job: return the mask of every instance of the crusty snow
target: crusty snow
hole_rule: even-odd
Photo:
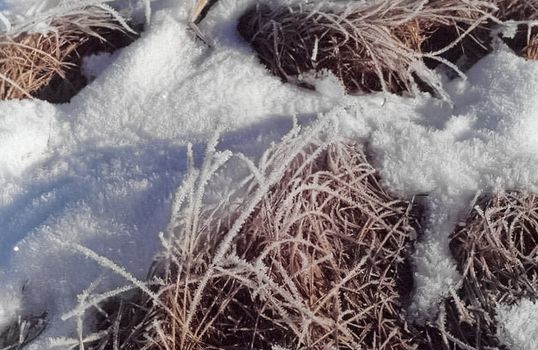
[[[68,104],[54,105],[40,101],[0,101],[0,328],[21,314],[48,312],[50,325],[32,349],[48,349],[49,337],[72,336],[73,320],[63,321],[59,317],[75,305],[77,295],[100,276],[102,291],[127,283],[86,258],[57,246],[56,239],[77,242],[122,265],[139,278],[143,278],[159,246],[157,234],[165,227],[169,212],[170,198],[186,167],[185,150],[190,141],[198,151],[219,126],[225,129],[220,147],[239,149],[253,158],[290,127],[293,115],[305,122],[316,122],[315,116],[338,119],[342,135],[366,144],[389,189],[409,199],[417,195],[428,205],[426,227],[414,255],[416,291],[408,314],[420,322],[435,316],[438,302],[460,279],[448,249],[448,235],[465,216],[476,194],[498,189],[538,190],[538,64],[519,58],[502,45],[468,72],[468,80],[458,79],[444,84],[452,102],[441,101],[425,94],[412,98],[380,93],[366,96],[346,96],[331,76],[324,76],[316,84],[317,92],[285,84],[268,72],[234,31],[236,18],[253,0],[219,0],[200,27],[213,44],[209,49],[186,27],[190,3],[163,0],[153,2],[152,22],[139,40],[111,57],[89,58],[95,79]],[[506,335],[519,342],[509,329],[514,311],[506,311]]]

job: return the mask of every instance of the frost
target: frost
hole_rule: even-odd
[[[499,322],[498,327],[497,334],[502,343],[507,346],[512,350],[533,350],[538,348],[538,323],[536,317],[538,314],[538,303],[527,299],[522,299],[518,304],[510,306],[504,305],[498,305],[496,320]]]
[[[10,324],[14,320],[15,320],[21,309],[21,302],[20,295],[13,290],[9,289],[0,291],[0,329],[2,329],[6,326]],[[4,277],[0,272],[0,278]]]
[[[21,308],[30,313],[49,312],[50,324],[44,336],[56,338],[77,332],[74,317],[102,299],[131,287],[125,279],[127,273],[140,282],[160,245],[158,233],[177,226],[176,220],[167,228],[169,213],[178,211],[191,198],[204,197],[216,211],[223,192],[240,185],[250,169],[262,187],[271,184],[269,160],[259,156],[292,125],[292,115],[302,124],[312,123],[316,115],[339,120],[334,134],[367,145],[373,161],[383,177],[386,186],[405,197],[420,195],[426,203],[428,217],[414,257],[416,287],[411,314],[422,321],[435,316],[438,303],[457,284],[459,278],[448,249],[448,234],[465,215],[475,194],[497,189],[538,190],[538,66],[500,48],[467,72],[467,78],[447,82],[438,77],[452,104],[422,94],[414,99],[384,94],[365,96],[345,96],[330,75],[313,81],[317,92],[287,85],[270,75],[235,32],[235,20],[252,1],[219,0],[199,28],[214,41],[210,50],[188,31],[189,1],[152,1],[152,21],[140,39],[120,52],[114,62],[105,69],[98,63],[93,73],[103,72],[68,104],[57,106],[38,101],[0,101],[0,327],[16,318]],[[48,12],[52,2],[9,0],[13,16],[5,12],[3,27],[16,31],[29,27],[32,16],[45,26],[35,28],[46,31],[47,18],[60,12]],[[221,144],[208,152],[214,155],[212,166],[201,167],[200,150],[220,126],[223,130]],[[81,253],[81,246],[107,260],[125,269],[112,271],[56,243],[58,239]],[[223,171],[205,192],[198,192],[196,177],[202,167],[208,174]],[[515,307],[499,313],[507,325],[507,339],[520,339],[509,331],[513,320],[525,319]],[[76,297],[105,272],[104,279],[80,306]],[[227,161],[240,166],[221,169],[213,167]],[[57,342],[77,346],[81,340],[68,338]],[[218,147],[244,153],[231,158]],[[424,67],[411,67],[419,74],[425,74]],[[185,186],[175,193],[180,180],[185,180]],[[189,209],[200,211],[199,200]],[[223,249],[217,260],[227,258]],[[168,242],[169,236],[163,235],[162,242]],[[536,306],[521,302],[532,310]],[[40,7],[28,8],[29,2]]]
[[[101,15],[106,14],[115,19],[124,30],[133,32],[122,15],[109,5],[117,0],[73,0],[68,2],[57,0],[33,1],[21,1],[14,3],[8,0],[8,11],[4,11],[1,17],[4,24],[3,33],[11,35],[17,35],[24,32],[37,33],[44,34],[55,31],[53,21],[73,21],[69,18],[77,15],[79,19],[74,23],[90,32],[93,25],[102,24],[99,19],[95,19],[95,15]]]

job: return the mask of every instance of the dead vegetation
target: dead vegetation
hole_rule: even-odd
[[[497,16],[500,20],[505,21],[510,20],[519,21],[538,20],[538,2],[535,0],[489,0],[492,2],[498,7],[498,11]]]
[[[418,222],[412,203],[396,199],[381,187],[379,178],[360,148],[347,144],[314,140],[288,160],[283,156],[293,144],[285,142],[265,155],[259,168],[249,163],[253,176],[242,186],[250,191],[254,201],[207,208],[201,204],[209,178],[220,166],[220,155],[211,159],[216,162],[192,174],[199,176],[182,195],[187,205],[178,207],[180,216],[172,221],[165,241],[166,254],[156,265],[151,277],[163,283],[144,292],[140,291],[101,305],[98,324],[104,335],[91,349],[270,349],[274,344],[290,349],[355,349],[361,346],[374,349],[472,349],[501,348],[496,337],[495,310],[497,303],[513,304],[522,297],[535,297],[537,285],[538,199],[533,194],[509,193],[481,199],[464,224],[453,234],[451,248],[464,278],[459,289],[442,305],[438,323],[424,332],[407,325],[401,310],[404,298],[412,290],[412,277],[407,259]],[[438,7],[410,7],[404,0],[356,11],[302,6],[272,9],[262,4],[242,17],[238,30],[255,48],[263,62],[284,80],[304,84],[300,76],[311,70],[327,69],[340,78],[349,91],[415,91],[417,84],[429,84],[421,68],[413,68],[418,59],[452,65],[445,55],[457,45],[470,56],[466,43],[477,38],[493,14],[504,20],[525,20],[535,18],[535,8],[522,6],[522,2],[503,2],[498,13],[481,1],[468,2],[432,1]],[[107,19],[102,26],[93,27],[91,34],[68,21],[51,26],[66,29],[50,35],[28,34],[3,38],[0,49],[1,91],[7,99],[37,96],[57,77],[65,78],[87,44],[125,30]],[[527,58],[538,59],[538,37],[533,35],[521,50]],[[20,325],[38,325],[42,323],[19,323],[19,328],[10,328],[0,338],[12,339],[18,329],[41,329]],[[280,167],[284,169],[273,182],[264,178],[265,171]],[[431,46],[442,33],[452,33],[440,47]]]
[[[360,345],[380,349],[414,349],[411,334],[406,331],[400,310],[401,298],[398,281],[408,267],[404,264],[413,230],[410,203],[395,199],[382,189],[373,169],[356,147],[332,143],[325,151],[311,146],[293,159],[283,176],[264,196],[243,225],[213,273],[208,273],[232,223],[209,224],[194,237],[185,237],[178,248],[177,261],[163,293],[163,302],[174,314],[162,312],[157,322],[163,328],[151,337],[157,343],[154,348],[209,349],[269,349],[275,344],[291,349],[325,349],[332,346],[342,349],[357,349]]]
[[[514,38],[503,38],[509,47],[521,56],[533,60],[538,60],[538,23],[531,23],[538,20],[538,2],[535,0],[497,0],[497,5],[499,8],[497,15],[501,21],[507,22],[516,27]]]
[[[412,277],[407,258],[417,221],[412,203],[395,198],[384,190],[375,171],[358,147],[338,142],[314,143],[298,150],[294,157],[285,159],[291,145],[285,142],[262,157],[261,166],[243,186],[254,200],[241,204],[233,204],[234,210],[220,206],[210,210],[197,206],[198,190],[182,192],[186,195],[185,215],[172,220],[173,237],[164,241],[168,253],[155,265],[153,276],[163,281],[163,285],[153,291],[159,299],[145,298],[153,305],[150,309],[145,302],[138,302],[140,312],[147,316],[135,337],[109,336],[103,346],[110,349],[114,338],[121,349],[269,349],[277,345],[290,349],[356,349],[360,347],[379,349],[416,349],[402,314],[402,300],[412,288]],[[118,318],[117,313],[108,315],[108,330],[113,334],[113,325]],[[202,184],[209,180],[208,174],[203,169],[198,173]],[[264,179],[265,169],[273,174],[265,179],[275,179],[270,187]]]
[[[498,194],[480,199],[465,222],[454,233],[451,240],[451,249],[463,278],[460,291],[454,293],[443,306],[439,324],[440,333],[447,348],[464,344],[473,349],[494,348],[502,348],[497,338],[497,330],[495,317],[497,305],[501,304],[514,305],[522,298],[529,298],[533,300],[537,297],[538,277],[538,197],[532,193],[511,192]]]
[[[508,46],[515,52],[520,56],[530,60],[538,60],[538,27],[529,28],[525,25],[519,25],[517,30],[513,38],[507,38],[503,39]]]
[[[258,5],[243,15],[238,26],[239,33],[251,44],[264,64],[274,73],[286,81],[301,83],[301,75],[310,71],[329,70],[341,80],[349,92],[389,91],[394,92],[417,92],[417,82],[430,89],[436,90],[436,82],[425,71],[423,60],[444,63],[457,70],[456,66],[444,59],[442,55],[457,45],[473,30],[485,24],[495,10],[492,4],[482,1],[465,1],[438,0],[429,2],[400,0],[396,1],[382,1],[372,4],[361,3],[344,7],[330,6],[301,5],[275,8],[269,5]],[[453,34],[449,38],[446,31],[442,37],[442,46],[436,47],[441,41],[436,39],[430,42],[431,37],[443,28],[453,28]]]
[[[91,53],[109,51],[125,46],[134,40],[135,36],[134,32],[128,33],[131,29],[124,23],[118,22],[118,18],[105,8],[91,7],[74,13],[51,19],[49,23],[41,23],[48,28],[45,33],[32,32],[30,28],[22,28],[19,33],[0,35],[0,99],[40,98],[52,102],[66,102],[87,83],[81,72],[81,65],[82,57]]]
[[[535,34],[530,40],[526,47],[524,48],[523,52],[523,56],[528,59],[534,60],[538,60],[538,34]]]
[[[516,52],[528,58],[536,57],[536,30],[531,30],[530,35],[526,35],[528,27],[524,22],[534,20],[538,17],[537,6],[535,0],[509,0],[469,1],[438,0],[428,1],[402,0],[371,2],[345,6],[306,4],[277,7],[269,3],[257,5],[246,12],[239,21],[238,30],[242,37],[251,45],[267,68],[284,81],[312,88],[304,75],[325,70],[331,71],[344,85],[349,93],[360,93],[378,91],[413,94],[420,90],[432,92],[439,95],[439,83],[428,69],[443,64],[456,75],[467,69],[491,51],[491,35],[498,26],[507,21],[520,21],[520,34],[514,40],[506,40]]]

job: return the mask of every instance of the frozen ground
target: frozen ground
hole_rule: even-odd
[[[253,158],[291,126],[291,117],[297,115],[304,123],[316,122],[314,116],[338,119],[342,134],[367,145],[389,188],[405,197],[427,194],[429,213],[427,229],[416,249],[415,264],[416,293],[409,313],[420,321],[434,315],[439,298],[455,285],[459,277],[448,251],[448,235],[469,209],[476,194],[494,189],[538,190],[538,64],[519,58],[502,46],[470,70],[467,78],[445,83],[452,100],[449,104],[425,94],[414,99],[383,94],[364,96],[343,96],[342,89],[329,78],[319,82],[317,93],[282,83],[268,73],[234,31],[236,17],[252,0],[220,0],[200,27],[214,43],[210,50],[186,29],[190,4],[165,0],[153,2],[152,23],[140,39],[110,59],[98,60],[91,72],[97,78],[67,105],[53,105],[37,101],[0,101],[0,328],[20,314],[48,312],[50,325],[32,349],[49,349],[51,337],[70,336],[75,322],[59,320],[60,315],[72,308],[79,293],[101,276],[100,289],[105,290],[127,283],[80,255],[62,248],[55,240],[77,242],[124,266],[137,277],[143,278],[159,245],[157,235],[168,219],[170,196],[183,177],[186,143],[193,143],[198,152],[217,127],[225,128],[220,147],[243,151]],[[510,317],[519,317],[516,309],[503,312],[505,323],[511,326]],[[9,0],[4,2],[21,13],[24,2]]]

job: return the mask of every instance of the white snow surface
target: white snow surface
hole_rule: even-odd
[[[39,101],[0,101],[0,328],[21,315],[48,313],[49,327],[30,349],[49,349],[53,337],[73,336],[75,321],[59,318],[74,307],[78,295],[99,277],[98,290],[108,290],[128,283],[85,257],[61,247],[56,240],[79,243],[127,268],[136,278],[143,278],[159,245],[157,236],[169,217],[170,196],[183,177],[186,145],[193,142],[198,154],[218,126],[225,130],[220,147],[243,151],[255,159],[270,141],[277,140],[291,125],[292,115],[305,123],[316,122],[316,116],[338,120],[341,134],[366,145],[388,188],[406,198],[421,194],[428,206],[426,231],[420,237],[414,257],[416,290],[408,314],[419,322],[434,317],[439,301],[460,279],[448,249],[448,235],[465,216],[475,195],[482,192],[506,189],[538,190],[538,64],[517,57],[501,45],[468,72],[468,78],[445,83],[452,105],[425,94],[411,98],[380,93],[367,96],[347,96],[329,75],[316,84],[317,92],[282,83],[261,65],[252,51],[238,37],[234,29],[238,16],[254,0],[220,0],[201,24],[201,30],[213,41],[209,49],[187,29],[190,2],[155,1],[152,22],[139,40],[119,52],[113,61],[98,67],[97,77],[68,104],[54,105]],[[233,170],[225,172],[233,182]]]
[[[100,52],[89,56],[83,57],[82,66],[82,72],[89,82],[93,80],[97,77],[116,60],[119,54],[118,52],[111,53],[107,52]]]
[[[500,304],[497,308],[497,313],[496,317],[498,324],[497,335],[503,344],[513,350],[534,350],[538,348],[538,322],[536,322],[538,311],[538,303],[527,299],[522,299],[518,304],[510,306]]]
[[[54,108],[46,103],[33,103],[27,101],[16,104],[6,105],[2,110],[2,119],[0,119],[0,153],[3,157],[0,161],[0,178],[18,177],[27,168],[46,157],[50,139],[54,136],[55,131],[57,128],[54,116]],[[4,201],[0,198],[0,203]]]

